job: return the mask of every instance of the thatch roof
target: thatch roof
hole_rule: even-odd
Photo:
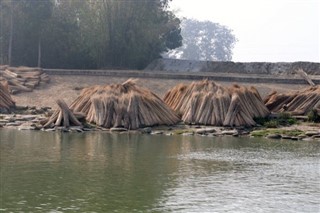
[[[199,82],[193,82],[189,85],[181,84],[176,86],[167,92],[164,97],[165,103],[178,113],[180,114],[184,122],[192,124],[200,124],[218,126],[250,126],[255,125],[254,117],[264,117],[269,115],[269,111],[265,106],[257,90],[253,87],[247,88],[242,86],[234,85],[229,88],[223,87],[213,82],[213,81],[204,80]]]
[[[15,103],[11,97],[8,89],[8,85],[6,85],[0,82],[0,111],[9,111],[11,107],[12,107],[16,104]]]
[[[275,92],[270,93],[265,99],[264,102],[269,110],[273,112],[288,112],[294,115],[305,115],[309,112],[314,109],[320,111],[320,85],[316,86],[308,87],[305,89],[296,91],[289,93],[283,94]]]
[[[107,128],[116,127],[124,127],[128,129],[137,129],[144,126],[165,125],[173,125],[180,121],[179,117],[157,96],[147,89],[137,86],[133,80],[130,79],[122,84],[114,84],[102,86],[95,86],[83,89],[80,95],[69,107],[75,112],[82,112],[86,114],[86,120],[91,123]]]

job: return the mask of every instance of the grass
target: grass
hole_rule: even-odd
[[[288,126],[299,123],[298,122],[297,119],[293,118],[289,113],[284,112],[279,114],[278,118],[268,118],[270,117],[264,118],[256,118],[254,119],[256,123],[261,125],[267,128],[276,128],[280,126]]]
[[[282,135],[293,136],[293,137],[298,136],[304,133],[303,131],[297,129],[291,130],[275,129],[266,129],[264,130],[258,130],[251,132],[251,136],[256,137],[264,137],[270,134],[278,134]]]
[[[175,130],[171,133],[175,134],[180,135],[178,134],[189,133],[193,133],[193,131],[189,129],[179,129]]]

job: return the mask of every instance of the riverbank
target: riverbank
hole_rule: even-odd
[[[300,140],[310,141],[311,140],[320,141],[320,124],[313,123],[299,122],[295,125],[279,127],[280,128],[269,128],[259,125],[255,127],[220,127],[197,125],[187,125],[182,122],[176,125],[168,126],[158,126],[141,128],[137,130],[128,130],[124,128],[114,128],[108,129],[83,122],[83,126],[72,126],[67,128],[63,127],[44,128],[43,126],[48,120],[53,111],[50,107],[39,107],[17,106],[17,109],[10,114],[0,114],[0,128],[15,129],[23,131],[39,131],[54,132],[52,131],[61,132],[76,132],[80,133],[89,132],[103,132],[121,134],[140,134],[163,135],[168,135],[166,136],[175,135],[190,136],[197,135],[211,137],[231,136],[236,137],[263,137],[273,139]]]
[[[134,131],[128,131],[124,128],[105,129],[87,124],[83,127],[59,128],[42,129],[44,124],[57,107],[56,100],[63,99],[69,106],[78,96],[83,88],[95,85],[101,85],[125,82],[129,77],[122,77],[91,75],[50,75],[51,80],[49,84],[40,85],[38,89],[32,92],[16,94],[12,96],[18,107],[12,114],[0,114],[0,127],[7,128],[14,128],[22,130],[38,130],[49,131],[78,132],[95,131],[116,132],[172,135],[176,134],[188,136],[189,135],[199,135],[211,137],[218,137],[223,135],[242,136],[271,137],[270,138],[301,140],[317,140],[320,136],[320,124],[304,123],[300,122],[300,124],[288,127],[281,127],[280,131],[272,129],[267,130],[262,126],[251,128],[246,128],[242,127],[238,128],[198,126],[191,126],[182,124],[171,126],[149,127]],[[194,79],[172,79],[150,78],[138,78],[137,84],[138,84],[150,90],[160,97],[163,97],[168,90],[179,83],[190,83]],[[280,93],[287,93],[291,91],[303,89],[308,86],[304,84],[257,83],[244,83],[225,81],[216,81],[216,83],[226,86],[234,83],[238,83],[245,86],[255,86],[263,98],[271,92],[276,90]]]
[[[62,99],[68,104],[70,104],[79,96],[81,89],[87,87],[95,85],[101,85],[125,82],[129,77],[94,76],[91,75],[50,75],[50,84],[40,85],[37,90],[29,93],[23,93],[12,95],[13,99],[16,101],[17,105],[44,107],[48,107],[57,108],[55,100]],[[262,97],[262,98],[274,90],[280,93],[303,89],[308,86],[305,84],[289,84],[267,83],[240,83],[236,81],[214,81],[223,86],[232,85],[234,82],[246,86],[253,86],[257,88]],[[163,97],[168,90],[180,83],[189,83],[194,80],[178,79],[170,79],[148,78],[138,78],[137,84],[150,90],[161,98]]]

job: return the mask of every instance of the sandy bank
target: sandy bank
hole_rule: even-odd
[[[127,80],[129,78],[127,77],[93,76],[55,75],[50,75],[51,80],[49,84],[43,85],[31,92],[17,94],[12,96],[17,105],[22,105],[37,106],[41,107],[48,106],[56,108],[55,99],[64,99],[69,105],[80,93],[82,88],[94,85],[101,85],[113,83],[121,83]],[[166,79],[144,78],[138,80],[138,84],[149,89],[156,94],[161,97],[165,94],[165,92],[177,84],[190,82],[193,80]],[[263,97],[274,90],[281,92],[286,92],[303,88],[307,86],[306,84],[298,85],[288,84],[252,83],[238,83],[247,86],[255,86]],[[217,83],[224,85],[229,85],[233,82],[225,82],[217,81]]]

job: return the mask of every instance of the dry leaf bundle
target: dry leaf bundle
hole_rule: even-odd
[[[253,118],[256,117],[265,117],[269,115],[269,111],[265,106],[258,92],[254,87],[248,88],[242,86],[234,85],[230,88],[226,88],[214,83],[213,81],[205,80],[198,82],[194,82],[189,85],[185,85],[181,84],[176,86],[167,92],[164,97],[165,103],[178,113],[180,114],[184,122],[192,124],[200,124],[218,126],[251,126],[255,125]]]
[[[0,68],[0,81],[7,82],[10,93],[13,94],[21,92],[30,92],[34,89],[41,83],[48,83],[50,80],[49,76],[45,73],[44,74],[41,68],[21,67],[10,67],[6,65],[1,65]]]
[[[0,82],[0,111],[5,110],[5,111],[9,111],[11,107],[14,107],[15,105],[15,103],[11,97],[8,89],[8,85],[4,85],[6,84]]]
[[[317,110],[320,115],[320,85],[317,86],[312,86],[305,89],[296,91],[286,94],[278,94],[277,92],[273,92],[265,98],[264,102],[268,109],[273,112],[288,112],[294,115],[305,115],[309,112],[313,110]]]
[[[147,126],[162,125],[172,125],[177,123],[180,119],[160,98],[150,91],[144,88],[137,86],[134,80],[130,79],[122,84],[114,84],[103,86],[95,86],[83,89],[79,97],[69,106],[73,111],[85,113],[87,121],[106,128],[119,127],[123,127],[132,130]]]

